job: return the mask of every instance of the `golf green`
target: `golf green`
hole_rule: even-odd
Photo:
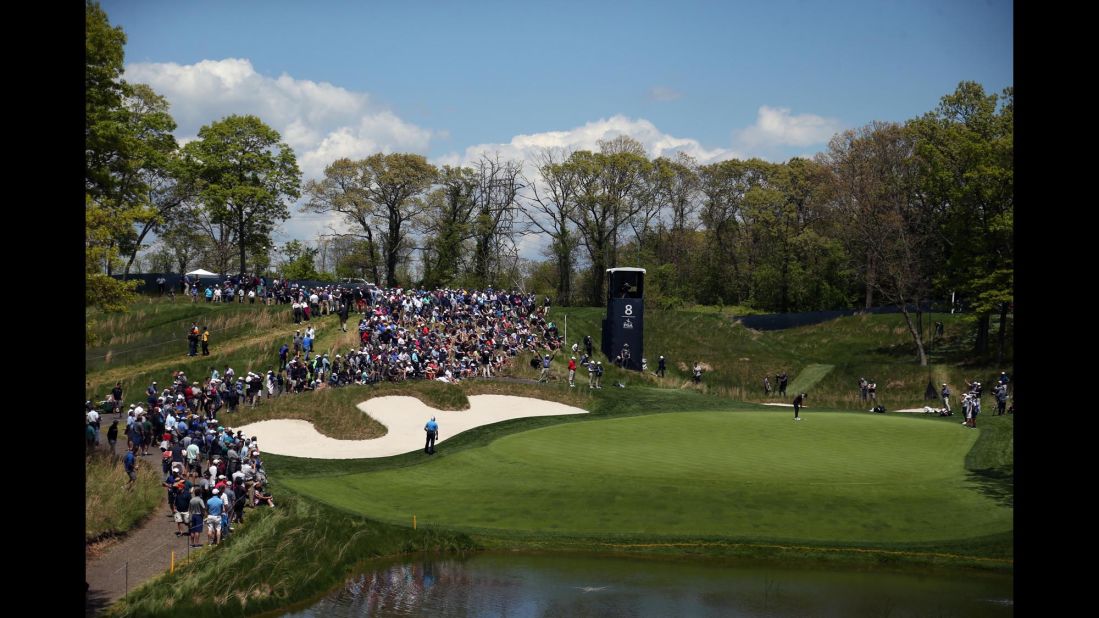
[[[685,412],[569,423],[508,435],[484,446],[404,468],[334,477],[283,480],[296,492],[375,519],[410,526],[414,514],[420,525],[507,536],[643,536],[655,539],[681,537],[856,543],[924,542],[969,538],[1012,530],[1014,510],[981,493],[964,468],[964,457],[977,438],[977,432],[949,423],[917,418],[850,413],[810,413],[802,423],[793,421],[789,410],[753,412]]]

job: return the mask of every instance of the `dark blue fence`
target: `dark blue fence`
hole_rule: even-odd
[[[901,307],[893,306],[876,307],[869,309],[853,309],[807,312],[799,313],[766,314],[746,316],[737,320],[748,328],[761,331],[779,330],[821,323],[841,317],[849,316],[861,313],[882,314],[901,313]],[[924,305],[920,308],[925,312],[932,308],[928,305]],[[909,306],[909,311],[916,311],[916,306]]]
[[[173,273],[139,273],[126,276],[117,274],[112,276],[116,279],[136,280],[140,282],[136,290],[140,294],[158,294],[158,289],[156,280],[162,276],[166,280],[165,291],[172,289],[178,294],[182,292],[182,286],[183,276]],[[192,281],[196,281],[203,286],[213,283],[221,283],[231,276],[220,275],[216,276],[191,277]],[[333,281],[307,280],[291,280],[291,284],[295,284],[300,287],[320,287],[328,285],[333,285]],[[273,279],[265,276],[265,280],[269,285]],[[357,283],[354,287],[358,287]]]

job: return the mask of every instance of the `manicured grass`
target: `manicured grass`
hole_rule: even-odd
[[[788,386],[787,392],[790,397],[794,397],[799,393],[808,392],[830,372],[834,369],[834,365],[822,364],[812,364],[805,367]]]
[[[485,447],[410,468],[321,479],[283,480],[288,488],[346,510],[391,523],[409,523],[414,513],[421,525],[498,536],[642,535],[656,539],[697,535],[733,539],[850,544],[938,542],[1011,530],[1011,511],[968,487],[964,459],[977,433],[941,423],[925,423],[909,418],[820,413],[796,424],[784,412],[684,413],[571,423],[504,436]],[[942,521],[963,521],[980,516],[981,529],[960,530]]]
[[[1012,568],[1013,417],[981,416],[979,431],[961,429],[957,419],[839,412],[865,409],[855,390],[860,375],[878,381],[879,399],[890,409],[920,405],[927,379],[950,382],[957,393],[965,378],[990,383],[1003,367],[972,364],[965,356],[964,318],[943,315],[948,341],[937,345],[933,369],[918,366],[900,315],[857,316],[797,329],[760,333],[737,325],[726,312],[700,310],[662,311],[649,306],[645,318],[645,353],[654,371],[659,353],[669,357],[667,378],[616,369],[605,360],[604,391],[589,391],[583,371],[576,390],[564,383],[567,355],[555,359],[550,384],[472,381],[456,386],[422,382],[336,389],[284,398],[225,418],[231,426],[268,418],[311,419],[322,433],[342,438],[370,437],[384,431],[354,406],[373,395],[410,394],[438,408],[462,409],[470,394],[493,393],[540,397],[585,408],[589,415],[516,419],[453,436],[431,460],[417,453],[376,460],[315,460],[263,455],[279,509],[259,512],[223,546],[130,594],[112,613],[128,615],[240,615],[282,608],[336,584],[363,559],[420,550],[460,551],[479,548],[607,551],[697,557],[742,557],[784,561],[889,565],[901,563],[1007,569]],[[128,401],[143,400],[143,390],[153,378],[164,385],[179,368],[195,379],[228,363],[240,374],[273,367],[279,344],[294,335],[289,309],[230,304],[218,307],[154,301],[139,303],[129,317],[100,318],[96,330],[121,351],[109,363],[87,364],[88,399],[101,399],[117,379],[123,381]],[[126,476],[89,463],[86,511],[136,513],[99,529],[121,532],[164,501],[158,481],[147,502],[131,499],[111,507]],[[763,400],[760,378],[785,370],[792,376],[787,401],[802,387],[810,396],[806,422],[793,423],[790,410],[744,403]],[[549,318],[563,328],[567,317],[569,344],[591,334],[598,349],[603,308],[554,308]],[[171,343],[194,318],[225,320],[210,357],[187,358],[185,341]],[[345,351],[357,337],[336,331],[336,317],[318,318],[318,351]],[[697,359],[711,366],[700,388],[690,384],[690,365]],[[535,377],[527,353],[517,359],[514,376]],[[410,530],[411,514],[418,515],[420,530]]]

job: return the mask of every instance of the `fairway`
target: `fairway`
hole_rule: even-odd
[[[785,412],[687,412],[569,423],[505,436],[486,446],[405,468],[327,478],[284,479],[294,491],[372,518],[409,526],[415,514],[420,525],[506,536],[642,535],[652,538],[708,538],[853,543],[923,542],[969,538],[1011,530],[1013,510],[980,493],[967,476],[963,460],[978,435],[953,423],[854,413],[817,413],[798,423]]]

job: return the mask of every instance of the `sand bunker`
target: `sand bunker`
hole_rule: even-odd
[[[470,409],[457,411],[438,410],[428,406],[416,398],[407,396],[388,396],[375,398],[358,404],[358,408],[387,427],[387,434],[379,438],[364,440],[341,440],[321,435],[309,421],[283,419],[257,422],[238,428],[248,435],[256,435],[262,451],[282,455],[320,459],[350,459],[386,457],[423,449],[425,441],[424,425],[434,415],[439,425],[439,444],[464,431],[481,426],[517,418],[588,413],[585,410],[559,403],[531,398],[500,395],[469,395]]]

